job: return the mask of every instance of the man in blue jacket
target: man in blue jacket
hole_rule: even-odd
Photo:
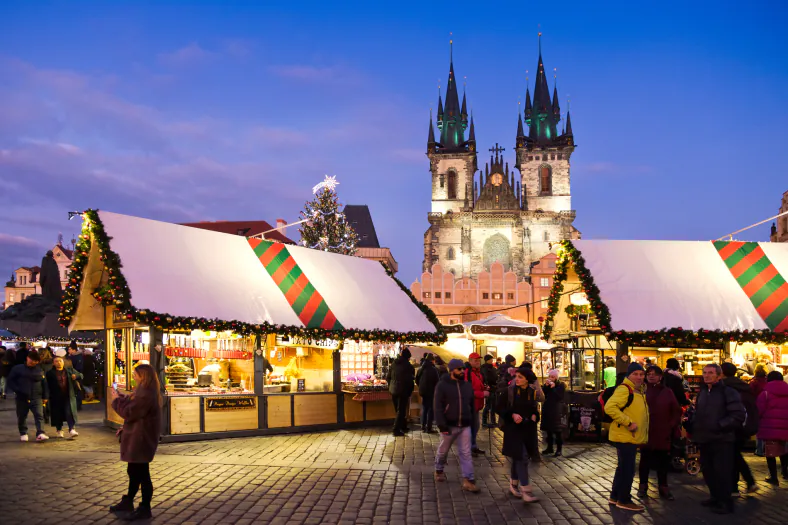
[[[474,411],[474,394],[472,386],[469,382],[464,381],[465,366],[462,360],[452,359],[448,364],[449,373],[441,378],[435,390],[434,403],[435,421],[440,432],[440,443],[436,452],[435,465],[435,479],[439,482],[447,481],[444,470],[449,450],[454,442],[457,441],[457,453],[463,478],[462,489],[473,493],[480,492],[474,482],[474,474],[471,450],[471,424]]]
[[[31,350],[27,355],[25,364],[16,365],[11,371],[7,381],[7,388],[16,393],[16,409],[20,439],[23,443],[28,441],[26,418],[29,412],[33,413],[37,434],[36,441],[44,441],[50,439],[42,429],[43,421],[43,406],[48,400],[48,389],[43,370],[39,366],[40,358],[36,350]]]

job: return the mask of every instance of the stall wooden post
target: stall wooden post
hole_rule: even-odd
[[[616,365],[617,373],[626,372],[631,360],[630,356],[628,354],[628,345],[618,342],[617,344],[616,359]]]
[[[332,352],[333,362],[333,378],[334,392],[336,396],[337,404],[337,422],[344,422],[344,397],[342,391],[341,362],[341,344],[340,348]]]

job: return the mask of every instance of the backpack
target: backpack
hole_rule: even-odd
[[[634,393],[632,389],[629,385],[623,383],[620,385],[607,388],[600,393],[598,400],[602,410],[602,418],[603,422],[613,423],[613,419],[605,412],[605,404],[613,395],[618,386],[625,386],[629,392],[627,401],[622,408],[622,412],[628,408],[634,402]]]

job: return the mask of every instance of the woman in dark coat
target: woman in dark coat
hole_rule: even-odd
[[[509,386],[505,395],[499,396],[497,410],[503,424],[503,441],[502,454],[508,457],[511,461],[510,492],[527,503],[538,501],[533,495],[528,472],[529,456],[527,449],[527,444],[537,432],[537,423],[539,419],[537,391],[529,384],[536,381],[536,377],[531,370],[522,367],[517,370],[513,383]]]
[[[76,400],[77,390],[76,381],[83,379],[82,374],[72,368],[66,368],[62,357],[58,356],[53,359],[53,368],[46,373],[46,378],[49,390],[49,400],[51,424],[56,428],[58,437],[63,438],[64,434],[62,429],[64,421],[68,424],[69,432],[69,437],[77,437],[78,433],[75,428],[77,421],[77,413]]]
[[[85,349],[83,356],[83,379],[82,384],[85,391],[85,402],[92,402],[94,398],[94,388],[96,381],[96,370],[95,359],[91,350]]]
[[[153,459],[158,445],[161,432],[161,404],[160,383],[154,370],[150,365],[142,364],[134,368],[133,377],[137,386],[130,395],[119,394],[116,390],[112,390],[112,408],[125,420],[120,432],[121,460],[128,463],[129,486],[127,495],[123,496],[121,502],[110,507],[111,512],[133,511],[126,519],[131,520],[152,518],[151,505],[153,487],[148,466]],[[141,486],[142,501],[135,511],[133,506],[134,498]]]
[[[542,406],[541,421],[541,428],[545,433],[547,443],[547,447],[542,453],[542,455],[554,454],[556,458],[562,456],[562,443],[561,412],[564,404],[566,385],[559,380],[559,371],[554,369],[548,372],[548,377],[543,387],[545,400]],[[555,442],[556,447],[555,452],[553,447]]]
[[[637,494],[639,498],[643,499],[647,497],[649,472],[652,468],[657,470],[659,493],[661,497],[670,500],[674,500],[667,483],[667,476],[670,460],[671,441],[674,428],[678,426],[681,420],[682,411],[672,390],[662,384],[663,372],[657,365],[651,365],[646,371],[646,379],[647,383],[646,398],[649,410],[649,431],[647,444],[641,448],[641,456],[639,468],[640,483]]]

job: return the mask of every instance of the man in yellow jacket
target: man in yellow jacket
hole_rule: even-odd
[[[636,512],[644,511],[644,506],[632,502],[631,491],[636,469],[636,456],[638,447],[648,442],[649,411],[646,399],[644,382],[645,372],[642,365],[632,362],[627,369],[627,375],[622,384],[618,386],[604,407],[605,413],[613,419],[609,431],[609,439],[617,451],[617,466],[610,495],[609,503],[621,509]]]

